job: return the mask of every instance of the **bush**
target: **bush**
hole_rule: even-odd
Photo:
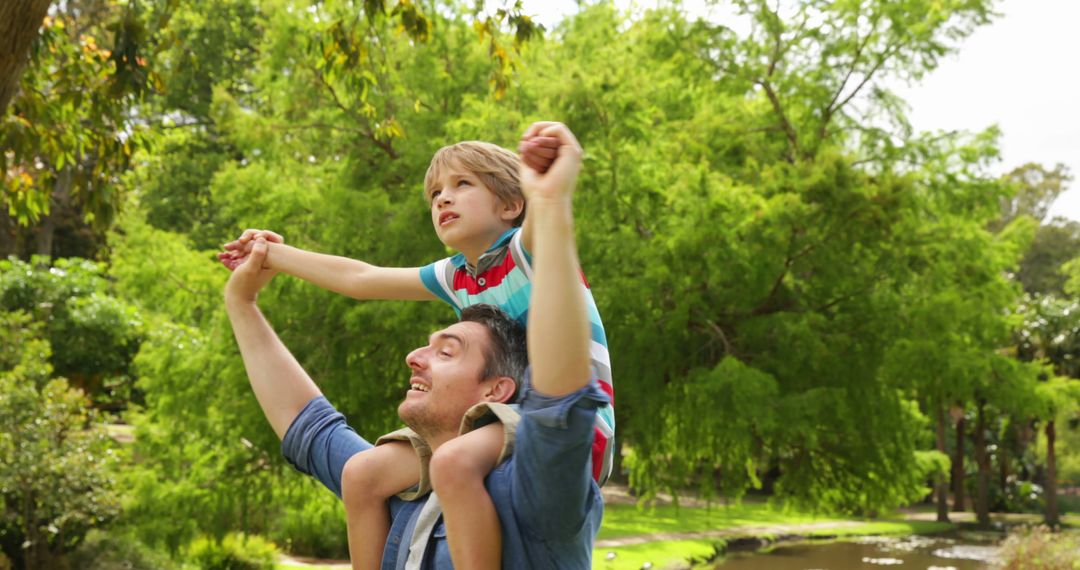
[[[348,550],[346,520],[342,503],[323,488],[309,480],[305,480],[296,487],[300,491],[288,494],[282,493],[274,499],[277,504],[283,505],[285,511],[277,518],[271,531],[271,536],[278,544],[282,544],[290,554],[324,558],[345,559],[349,557]]]
[[[179,570],[181,565],[171,560],[167,554],[153,549],[130,535],[120,534],[112,534],[94,530],[89,533],[85,541],[71,556],[71,567],[83,570]]]
[[[1080,570],[1080,533],[1054,533],[1044,525],[1031,528],[1024,528],[1010,535],[1002,545],[999,556],[1002,567],[1006,570]]]
[[[198,538],[187,547],[186,559],[202,570],[257,570],[272,569],[277,566],[278,550],[273,543],[258,536],[239,533],[230,533],[219,542],[207,537]]]
[[[50,568],[62,565],[66,555],[77,547],[90,529],[108,524],[120,511],[114,476],[118,459],[112,442],[100,427],[82,392],[71,388],[63,378],[51,378],[49,343],[40,337],[40,327],[29,323],[25,314],[0,312],[0,346],[6,346],[0,361],[0,547],[18,568]]]

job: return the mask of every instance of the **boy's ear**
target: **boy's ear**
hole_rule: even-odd
[[[514,394],[516,390],[516,383],[511,377],[505,376],[500,376],[492,379],[487,391],[485,392],[485,396],[490,402],[503,403],[507,402]]]
[[[518,199],[508,202],[504,202],[500,214],[500,218],[507,222],[511,222],[517,218],[524,209],[525,203],[524,199]]]

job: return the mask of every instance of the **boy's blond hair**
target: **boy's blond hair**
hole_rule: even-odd
[[[430,202],[434,187],[441,175],[442,170],[455,165],[473,174],[505,204],[521,201],[523,205],[520,215],[513,220],[512,225],[516,228],[523,223],[525,216],[525,198],[522,191],[519,176],[520,159],[515,153],[493,144],[480,141],[465,141],[452,145],[443,147],[436,152],[431,161],[425,177],[425,196]]]

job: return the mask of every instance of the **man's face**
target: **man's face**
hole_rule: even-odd
[[[399,415],[406,424],[428,440],[456,436],[464,413],[472,406],[486,399],[490,383],[481,378],[485,364],[484,352],[490,341],[486,328],[477,322],[459,322],[431,335],[428,345],[412,351],[405,359],[412,372],[406,397],[397,410]]]

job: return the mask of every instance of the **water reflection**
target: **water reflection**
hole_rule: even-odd
[[[778,547],[767,553],[745,553],[733,554],[714,568],[722,570],[863,570],[872,568],[898,566],[908,569],[931,570],[983,570],[991,568],[991,562],[996,554],[997,547],[960,541],[945,537],[930,537],[911,536],[907,537],[870,537],[849,541],[820,544],[806,543]]]

